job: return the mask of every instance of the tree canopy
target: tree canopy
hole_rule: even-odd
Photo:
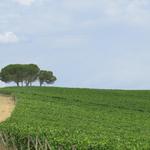
[[[50,84],[54,83],[56,80],[56,78],[53,74],[53,72],[44,70],[41,70],[39,74],[39,78],[40,86],[41,86],[45,83]]]
[[[54,76],[52,71],[40,70],[40,68],[35,64],[11,64],[1,69],[0,76],[0,80],[6,83],[14,82],[18,85],[16,86],[20,86],[20,83],[23,87],[25,83],[26,86],[32,86],[32,83],[35,81],[39,81],[41,87],[44,83],[50,84],[54,83],[56,81],[56,77]]]

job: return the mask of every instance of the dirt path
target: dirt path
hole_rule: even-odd
[[[12,98],[13,97],[5,96],[0,95],[0,123],[4,121],[11,116],[11,114],[15,107],[15,103]]]

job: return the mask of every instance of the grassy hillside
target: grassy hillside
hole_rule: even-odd
[[[31,88],[5,88],[0,90],[2,93],[11,93],[16,96],[16,108],[12,115],[12,117],[0,125],[0,131],[10,136],[14,137],[14,141],[17,146],[27,146],[27,143],[32,145],[38,138],[42,143],[46,138],[52,150],[60,148],[67,150],[71,149],[79,149],[83,150],[90,149],[94,150],[107,149],[116,149],[120,150],[127,149],[135,150],[150,149],[150,91],[128,91],[106,90],[75,89],[59,88],[33,87]],[[33,141],[30,143],[27,142],[30,136]],[[31,149],[35,149],[33,146]]]

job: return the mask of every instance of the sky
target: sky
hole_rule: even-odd
[[[110,89],[150,89],[150,0],[0,0],[0,69],[7,65],[19,63],[23,64],[34,63],[39,65],[41,69],[52,70],[58,79],[54,86],[93,88]],[[6,84],[0,82],[0,86],[6,86]]]

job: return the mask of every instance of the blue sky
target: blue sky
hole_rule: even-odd
[[[126,89],[150,89],[150,0],[68,0],[0,0],[0,7],[0,66],[1,68],[10,63],[36,63],[43,69],[53,70],[58,79],[55,85],[57,86],[78,87],[101,88]],[[5,85],[4,83],[0,83],[1,87]]]

